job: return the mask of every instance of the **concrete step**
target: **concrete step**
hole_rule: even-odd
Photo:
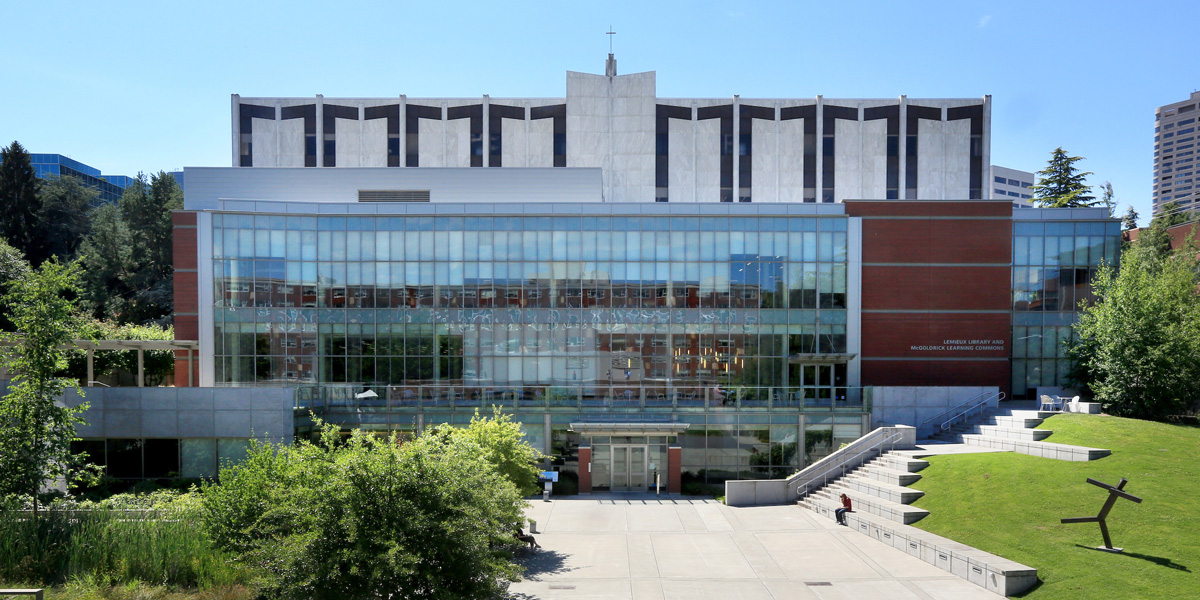
[[[1019,428],[1004,427],[996,425],[979,425],[974,428],[976,431],[970,433],[978,433],[989,436],[1002,438],[1035,441],[1040,441],[1051,435],[1054,431],[1045,429]]]
[[[1035,569],[907,525],[898,523],[861,511],[846,514],[848,528],[862,533],[1002,596],[1011,596],[1027,590],[1037,582],[1037,573]],[[802,507],[822,515],[830,520],[834,519],[834,510],[841,505],[813,498],[799,503]]]
[[[856,472],[839,479],[837,483],[865,494],[900,504],[911,504],[924,495],[923,491],[874,479]]]
[[[855,470],[854,474],[892,485],[903,486],[911,485],[921,478],[920,474],[885,467],[878,464],[870,463]]]
[[[1092,461],[1112,454],[1110,450],[1039,441],[1020,440],[999,438],[983,435],[962,435],[963,443],[978,446],[1009,451],[1047,458],[1071,461]]]
[[[910,524],[920,520],[929,514],[927,510],[861,493],[857,490],[838,484],[828,485],[804,500],[822,504],[831,508],[829,514],[832,515],[832,510],[841,506],[839,498],[840,494],[844,493],[851,498],[853,510],[876,515],[885,519],[904,524]]]
[[[989,424],[1011,428],[1033,428],[1042,423],[1044,419],[1038,418],[1031,418],[1023,416],[1003,415],[994,417]]]
[[[928,461],[894,453],[888,453],[867,463],[877,465],[899,471],[903,471],[913,473],[921,471],[929,465]]]

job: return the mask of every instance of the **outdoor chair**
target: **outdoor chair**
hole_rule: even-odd
[[[1040,395],[1040,402],[1039,411],[1049,411],[1056,410],[1059,403],[1056,399],[1048,395]]]

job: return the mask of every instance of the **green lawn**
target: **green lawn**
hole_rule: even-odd
[[[1055,431],[1047,441],[1110,449],[1113,455],[1091,462],[1068,462],[1011,453],[934,456],[914,487],[927,493],[915,504],[932,512],[914,526],[1039,569],[1040,584],[1023,597],[1034,599],[1200,598],[1200,428],[1093,415],[1062,414],[1049,417],[1041,427]],[[1125,491],[1143,498],[1141,505],[1120,498],[1107,519],[1114,546],[1126,548],[1123,555],[1093,550],[1103,542],[1097,523],[1060,524],[1060,517],[1096,516],[1108,493],[1084,481],[1089,477],[1114,485],[1123,477],[1129,479]]]

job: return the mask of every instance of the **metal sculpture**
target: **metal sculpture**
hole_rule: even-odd
[[[1109,491],[1109,496],[1099,513],[1096,517],[1063,518],[1060,523],[1074,523],[1097,522],[1102,533],[1105,545],[1095,548],[1099,550],[1118,553],[1123,551],[1123,548],[1114,548],[1111,542],[1105,519],[1118,498],[1123,498],[1140,504],[1143,500],[1122,490],[1128,481],[1122,477],[1118,485],[1114,486],[1087,477],[1086,482]]]

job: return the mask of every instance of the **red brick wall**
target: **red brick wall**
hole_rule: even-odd
[[[578,493],[584,494],[591,493],[592,489],[591,474],[590,467],[592,451],[591,447],[580,447],[578,450],[578,463],[579,467],[578,476]]]
[[[862,273],[862,310],[1009,310],[1010,278],[1010,267],[1006,266],[863,266]]]
[[[863,385],[959,386],[995,385],[1006,391],[1010,386],[1011,307],[1011,205],[1007,202],[978,201],[960,202],[888,202],[846,201],[847,214],[863,218],[861,349],[861,380]]]
[[[994,219],[982,220],[950,219],[863,219],[863,263],[1011,263],[1011,221]]]
[[[668,453],[667,492],[675,494],[681,493],[681,447],[677,446],[668,446]]]
[[[195,212],[183,211],[175,211],[172,215],[174,229],[173,233],[174,297],[174,324],[175,340],[198,340],[198,310],[197,257],[198,253],[197,238],[197,216]],[[174,384],[179,387],[190,387],[197,386],[199,380],[198,361],[193,363],[192,380],[188,380],[188,360],[186,351],[176,351]]]

